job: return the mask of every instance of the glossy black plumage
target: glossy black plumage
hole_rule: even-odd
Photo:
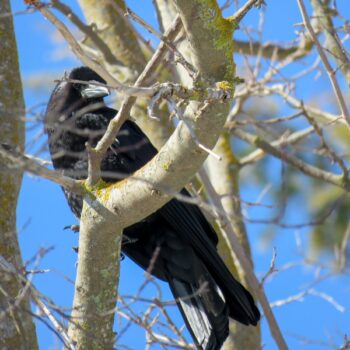
[[[155,276],[168,282],[185,321],[199,349],[218,350],[228,334],[228,316],[244,324],[256,325],[260,317],[251,295],[230,273],[216,251],[217,238],[216,233],[197,207],[174,199],[142,221],[125,229],[122,250],[127,255],[144,269],[148,269],[152,258],[157,254],[151,273]],[[99,91],[94,98],[91,91],[82,98],[85,85],[64,82],[57,85],[53,92],[46,111],[45,124],[49,139],[49,147],[54,167],[75,178],[86,178],[87,168],[85,143],[96,144],[112,118],[116,115],[116,111],[105,106],[103,102],[103,92]],[[156,150],[136,124],[128,120],[122,127],[116,140],[104,157],[101,167],[104,181],[114,181],[133,173],[149,161],[156,154]],[[86,67],[81,67],[71,71],[70,79],[103,82],[102,78]],[[65,191],[68,202],[75,215],[79,217],[82,205],[82,199]],[[182,190],[182,194],[189,195],[186,190]]]

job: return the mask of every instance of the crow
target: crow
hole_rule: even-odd
[[[218,240],[216,233],[197,206],[173,199],[158,210],[143,220],[124,229],[123,233],[122,252],[147,271],[152,263],[151,274],[168,283],[187,327],[198,349],[203,350],[218,350],[229,334],[229,317],[245,325],[257,325],[261,315],[251,295],[232,275],[218,254],[216,247]],[[106,106],[102,99],[110,93],[103,79],[95,72],[87,67],[78,67],[71,71],[67,80],[60,81],[54,89],[48,104],[45,116],[45,129],[48,135],[49,150],[54,168],[76,179],[86,179],[88,165],[87,161],[86,142],[94,147],[104,133],[111,119],[116,115],[117,111]],[[157,151],[139,127],[132,120],[127,120],[122,126],[114,142],[106,153],[101,165],[102,179],[107,182],[116,182],[122,173],[124,177],[132,174],[147,163],[156,155]],[[63,189],[69,205],[74,214],[79,218],[82,210],[82,197]],[[184,188],[180,193],[185,196],[191,196]],[[86,83],[69,82],[77,79]]]

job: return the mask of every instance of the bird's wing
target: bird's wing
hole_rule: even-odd
[[[244,324],[256,324],[260,317],[259,311],[256,307],[253,299],[249,292],[234,278],[218,254],[215,246],[209,236],[205,226],[200,223],[193,210],[189,209],[187,205],[176,200],[172,200],[161,208],[160,212],[182,239],[187,240],[196,252],[198,256],[204,263],[224,294],[227,302],[230,306],[230,316]]]

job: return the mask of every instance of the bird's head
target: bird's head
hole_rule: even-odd
[[[87,84],[75,82],[71,83],[73,88],[79,93],[82,98],[88,101],[91,100],[101,99],[105,97],[110,94],[109,89],[105,86],[99,84],[106,84],[106,81],[90,68],[84,66],[73,69],[69,75],[68,80],[78,80],[86,83]]]
[[[82,66],[74,69],[69,73],[68,78],[63,80],[57,84],[52,93],[49,101],[45,115],[45,129],[49,132],[53,132],[54,127],[57,123],[61,124],[69,120],[74,116],[78,119],[80,114],[78,112],[88,106],[90,106],[89,112],[95,110],[104,106],[103,98],[110,93],[108,88],[102,84],[106,83],[106,81],[90,68]]]

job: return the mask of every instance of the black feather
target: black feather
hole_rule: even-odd
[[[148,269],[155,276],[168,282],[187,326],[199,349],[218,350],[228,335],[229,317],[248,325],[256,325],[260,318],[260,314],[251,295],[231,274],[218,254],[216,248],[218,242],[217,235],[202,213],[196,206],[173,199],[157,211],[145,219],[125,229],[122,247],[123,252],[144,269]],[[85,147],[87,141],[94,147],[117,112],[105,106],[101,97],[91,100],[81,97],[82,86],[65,82],[57,85],[53,92],[47,108],[45,119],[46,128],[49,138],[49,147],[54,167],[77,179],[87,178],[87,157]],[[133,173],[154,157],[157,151],[137,125],[131,121],[125,121],[115,141],[106,154],[101,165],[104,181],[116,181]],[[86,67],[80,67],[71,72],[69,78],[78,80],[104,82],[97,74]],[[82,198],[64,190],[69,204],[74,214],[80,217],[82,205]],[[189,197],[188,192],[184,189],[181,193]]]

